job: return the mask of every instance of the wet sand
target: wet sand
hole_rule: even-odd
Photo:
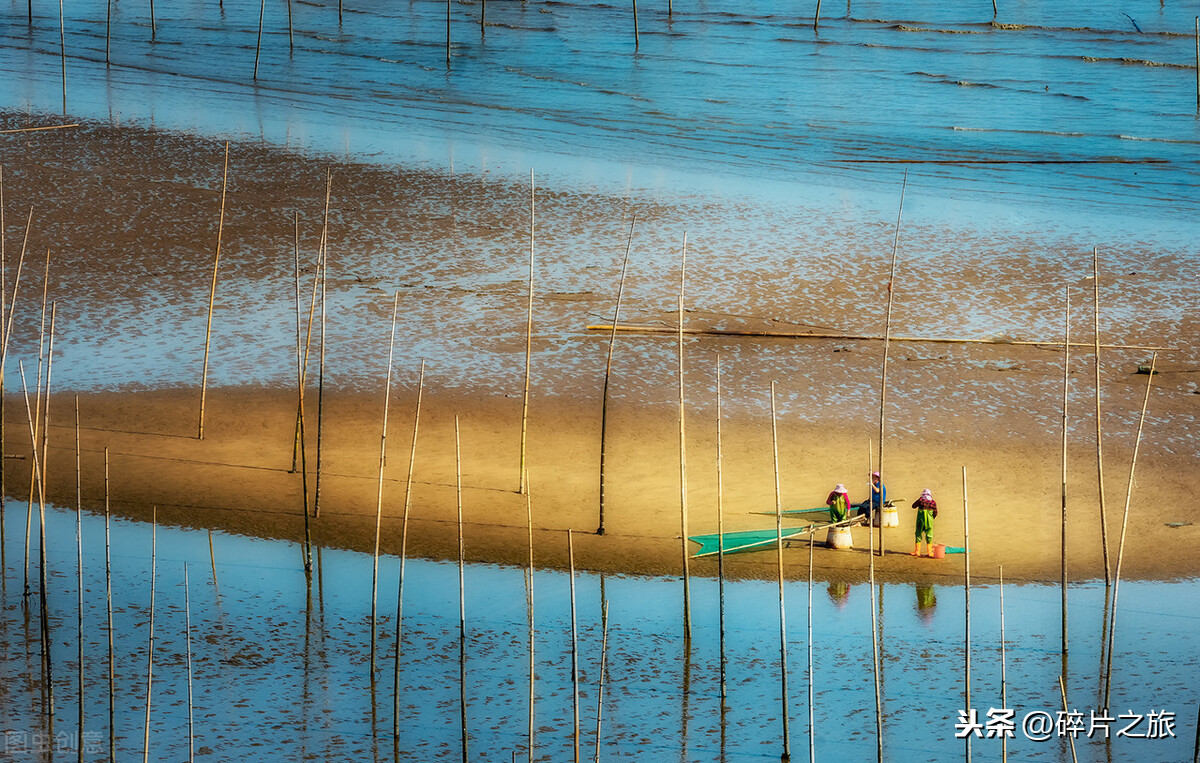
[[[70,506],[75,498],[70,391],[80,390],[85,504],[95,511],[103,494],[101,449],[110,448],[114,509],[144,519],[157,504],[161,521],[297,540],[303,538],[301,476],[290,472],[294,421],[293,213],[301,211],[301,245],[310,264],[320,230],[324,167],[332,167],[340,202],[332,209],[330,368],[322,449],[321,516],[312,521],[317,543],[368,551],[373,547],[383,370],[392,290],[400,290],[403,309],[384,496],[382,551],[398,553],[418,357],[434,357],[414,470],[409,553],[444,559],[456,550],[453,415],[461,416],[466,548],[470,559],[522,564],[526,557],[525,502],[518,492],[526,242],[525,189],[516,183],[314,158],[249,143],[235,144],[221,277],[205,440],[195,440],[204,316],[220,192],[220,144],[148,130],[87,125],[83,129],[10,138],[4,146],[6,248],[18,247],[28,205],[36,207],[28,267],[51,246],[50,299],[60,299],[48,498]],[[678,280],[674,228],[693,214],[726,238],[696,245],[689,327],[816,327],[879,334],[891,231],[886,222],[825,231],[823,243],[841,242],[837,257],[809,257],[794,249],[719,254],[747,230],[768,236],[795,224],[704,201],[606,197],[569,188],[539,191],[539,275],[529,449],[537,562],[563,566],[566,528],[576,528],[578,564],[596,570],[676,575],[681,567],[675,347],[671,337],[619,337],[610,418],[606,534],[596,537],[600,407],[606,338],[584,328],[609,314],[630,207],[652,233],[630,285],[627,320],[669,322]],[[1058,349],[1004,345],[902,344],[891,350],[884,471],[891,496],[906,500],[876,571],[881,580],[958,579],[960,560],[911,559],[912,499],[931,486],[941,508],[935,539],[962,546],[961,466],[968,468],[973,573],[986,579],[1001,562],[1011,579],[1053,580],[1058,576],[1062,354]],[[779,378],[783,508],[817,507],[837,481],[864,497],[868,440],[877,446],[881,342],[700,337],[687,339],[689,534],[712,533],[716,527],[714,369],[720,352],[726,401],[724,501],[728,531],[771,527],[774,501],[767,388]],[[1130,249],[1101,281],[1114,305],[1102,328],[1116,340],[1180,347],[1161,358],[1131,509],[1124,575],[1146,578],[1190,577],[1200,569],[1194,526],[1199,510],[1186,500],[1197,488],[1195,316],[1184,305],[1162,306],[1192,288],[1177,277],[1178,252]],[[929,232],[916,221],[905,237],[921,241],[922,256],[908,263],[897,333],[947,335],[969,315],[992,315],[997,335],[1011,335],[1011,317],[1029,314],[1024,336],[1049,340],[1059,283],[1088,287],[1081,258],[1047,267],[1044,254],[1056,241],[1010,232],[1003,247],[976,232],[982,263],[944,260],[962,231]],[[1075,579],[1101,576],[1090,353],[1079,353],[1072,364],[1069,519],[1070,574]],[[1115,350],[1104,353],[1106,486],[1111,552],[1114,560],[1145,376],[1132,373],[1149,353]],[[29,439],[22,401],[12,395],[16,360],[36,366],[39,276],[27,269],[8,365],[5,453],[26,454]],[[822,577],[861,578],[867,573],[865,553],[821,551],[816,558]],[[773,554],[729,557],[729,575],[773,577]],[[8,459],[7,495],[24,498],[30,462]],[[309,386],[309,490],[315,489],[315,389]],[[789,576],[805,574],[807,555],[793,548],[786,555]],[[1084,299],[1073,328],[1083,339],[1090,303]],[[693,573],[715,575],[714,561],[695,561]],[[1144,321],[1123,321],[1142,306]]]

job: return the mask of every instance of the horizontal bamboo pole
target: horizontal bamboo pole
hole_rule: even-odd
[[[13,129],[0,131],[0,135],[49,130],[72,128],[81,126],[77,123],[72,124],[58,125]]]
[[[878,335],[861,335],[826,333],[815,333],[683,328],[683,334],[714,336],[852,340],[883,341],[885,337]],[[1007,340],[929,337],[892,337],[891,341],[955,344],[974,344],[1063,347],[1065,343],[1052,341]],[[624,324],[597,324],[587,326],[588,331],[620,331],[630,333],[665,334],[676,335],[679,331],[677,327]],[[1102,348],[1147,351],[1172,351],[1178,348],[1134,345],[1101,345]],[[1093,343],[1073,343],[1071,347],[1094,347]]]

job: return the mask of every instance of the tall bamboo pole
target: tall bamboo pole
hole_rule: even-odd
[[[891,332],[891,323],[895,285],[898,244],[907,179],[907,169],[903,176],[901,193],[896,222],[892,252],[890,273],[887,288],[888,297],[885,323],[884,348],[880,390],[879,439],[879,461],[880,483],[885,485],[884,464],[887,377]],[[880,510],[879,535],[879,555],[884,556],[885,543],[881,503]],[[869,524],[869,532],[873,535],[875,530]]]
[[[75,416],[76,495],[77,592],[78,596],[77,608],[77,661],[78,671],[77,678],[78,714],[77,726],[78,738],[82,740],[85,728],[83,658],[83,615],[84,601],[82,535],[81,457],[79,413],[79,400],[77,394],[74,398]],[[83,757],[84,745],[80,742],[77,746],[77,760],[82,763]]]
[[[265,0],[260,0],[260,12],[258,26],[254,67],[252,78],[256,82],[261,48],[263,25],[265,10]]]
[[[4,456],[4,363],[7,352],[7,338],[0,336],[0,571],[0,584],[6,592],[7,578],[6,545],[6,490]],[[0,165],[0,330],[5,325],[7,302],[6,261],[5,243],[6,229],[4,214],[3,185],[3,165]]]
[[[41,318],[39,332],[39,346],[37,375],[35,381],[35,402],[33,428],[33,440],[36,445],[41,430],[42,414],[42,375],[45,359],[45,338],[50,250],[47,249],[44,268]],[[24,594],[27,598],[32,592],[29,584],[30,536],[33,519],[33,509],[36,474],[31,464],[30,478],[31,482],[28,496],[25,541],[25,572],[24,579],[25,585]]]
[[[303,561],[306,579],[311,581],[312,571],[312,546],[311,525],[308,507],[308,483],[304,420],[305,367],[307,357],[302,357],[300,310],[300,286],[299,229],[298,212],[294,216],[295,227],[294,250],[294,275],[296,294],[296,334],[297,390],[298,399],[296,429],[296,438],[294,443],[292,471],[296,470],[295,457],[299,450],[301,473],[302,501],[302,509],[304,517],[304,538]],[[214,559],[214,581],[216,580]],[[210,532],[210,550],[211,548],[211,530]]]
[[[408,469],[406,480],[405,495],[401,523],[401,542],[395,625],[395,637],[396,647],[393,666],[393,731],[394,749],[398,760],[399,756],[399,729],[400,707],[399,695],[400,675],[400,659],[402,640],[403,595],[406,565],[406,556],[409,520],[417,438],[419,430],[420,414],[423,395],[423,382],[425,370],[425,363],[422,359],[420,370]]]
[[[814,13],[813,26],[814,32],[818,31],[821,8],[821,0],[817,0],[815,14]]]
[[[603,605],[602,616],[602,633],[601,656],[599,675],[596,720],[596,746],[594,763],[599,763],[601,751],[602,729],[602,712],[604,697],[605,678],[606,678],[609,603],[606,598]]]
[[[723,708],[727,699],[727,666],[726,643],[725,604],[723,498],[722,431],[722,397],[720,356],[718,352],[716,360],[716,398],[717,402],[716,421],[716,443],[717,507],[718,552],[717,558],[718,568],[719,660],[719,681],[720,701]]]
[[[781,762],[786,763],[790,760],[790,723],[787,654],[785,605],[783,564],[782,519],[782,505],[779,472],[779,457],[775,392],[777,384],[772,380],[770,391],[774,477],[776,508],[778,591],[780,615],[780,664],[782,723],[782,747]]]
[[[1001,708],[1007,708],[1006,650],[1005,637],[1003,572],[1003,565],[998,565],[999,582],[1000,628],[1001,702]],[[1002,760],[1007,762],[1007,737],[1001,734],[1002,744]]]
[[[218,273],[223,233],[223,224],[225,212],[227,189],[229,146],[230,142],[226,141],[219,221],[217,243],[214,251],[213,270],[207,316],[202,372],[200,404],[198,427],[198,439],[203,439],[207,385],[207,372],[209,363],[210,343]]]
[[[605,477],[605,467],[608,402],[612,363],[616,338],[616,326],[618,322],[624,287],[636,216],[634,215],[631,220],[627,244],[622,263],[614,312],[613,328],[610,334],[602,392],[599,474],[599,524],[595,534],[603,535],[605,531],[606,486]]]
[[[104,450],[105,558],[105,576],[108,652],[107,656],[108,678],[108,701],[109,731],[108,760],[116,761],[115,702],[115,668],[112,593],[110,512],[109,495],[109,455],[107,445]]]
[[[635,36],[635,52],[637,51],[640,45],[640,37],[638,21],[637,0],[632,0],[633,17],[633,21]]]
[[[520,462],[520,485],[519,492],[523,494],[526,490],[527,468],[527,439],[530,390],[533,316],[535,229],[535,197],[534,174],[531,168],[530,175],[530,228],[528,290],[526,342],[524,384],[522,416]]]
[[[455,442],[456,486],[458,537],[459,608],[460,619],[459,640],[461,745],[462,763],[469,763],[466,684],[466,639],[465,616],[465,552],[463,534],[463,514],[460,439],[458,415],[454,420]]]
[[[190,587],[187,562],[184,566],[185,600],[185,636],[187,680],[188,735],[188,763],[194,763],[194,741],[193,682],[191,643],[190,610]]]
[[[145,719],[144,730],[143,763],[149,763],[150,725],[154,643],[154,630],[156,583],[156,532],[157,528],[156,517],[156,505],[152,511],[152,555],[150,608],[148,642]]]
[[[321,258],[320,273],[320,342],[318,364],[317,427],[316,438],[316,468],[314,494],[313,517],[319,517],[321,492],[323,433],[323,397],[325,374],[326,346],[327,286],[328,254],[328,245],[326,237]]]
[[[106,68],[110,65],[111,61],[110,57],[111,47],[111,32],[112,4],[113,0],[106,0],[105,42],[105,60]]]
[[[571,620],[571,661],[573,722],[572,743],[574,763],[580,763],[580,719],[579,696],[578,644],[577,625],[575,585],[575,574],[572,530],[568,528],[567,533],[569,569],[570,608]]]
[[[962,466],[962,472],[963,515],[964,525],[964,583],[965,605],[964,658],[964,690],[965,694],[964,707],[971,708],[971,646],[970,623],[970,556],[967,475],[966,467]],[[966,759],[967,763],[971,762],[971,734],[965,737]]]
[[[814,684],[813,620],[812,616],[813,606],[813,566],[814,533],[809,532],[809,563],[807,587],[808,605],[807,637],[808,679],[809,748],[810,756],[810,763],[815,763],[815,716],[814,707],[815,703]]]
[[[1066,302],[1064,320],[1064,340],[1065,348],[1062,417],[1062,452],[1061,457],[1062,477],[1061,500],[1061,545],[1060,554],[1061,576],[1061,653],[1065,659],[1068,652],[1068,628],[1067,617],[1068,605],[1067,582],[1067,449],[1068,427],[1068,405],[1070,358],[1070,286],[1066,286]]]
[[[880,641],[878,620],[879,614],[876,605],[875,564],[873,516],[868,522],[869,550],[868,556],[869,570],[869,602],[871,614],[872,667],[875,708],[876,738],[876,751],[877,763],[883,763],[883,734]],[[873,470],[872,463],[871,443],[868,439],[868,484]],[[880,537],[882,545],[882,515],[883,503],[881,499],[879,509]],[[880,485],[884,484],[881,477]]]
[[[373,684],[375,676],[375,664],[377,632],[378,566],[382,516],[384,473],[386,458],[386,446],[387,422],[389,409],[394,347],[399,294],[398,290],[394,296],[385,386],[384,405],[383,407],[377,493],[377,502],[373,559],[371,606],[370,675]]]
[[[451,0],[446,0],[445,29],[445,59],[446,67],[449,68],[451,60]]]
[[[63,4],[62,0],[59,1],[60,41],[61,80],[62,86],[62,108],[63,116],[66,117],[67,111],[67,105],[66,84],[67,80],[66,71],[65,44],[65,26]]]
[[[301,388],[306,385],[314,322],[322,268],[326,253],[332,178],[331,171],[327,170],[327,178],[321,234],[318,244],[318,252],[313,281],[305,337],[303,344],[303,362],[301,363],[300,382]],[[302,404],[297,410],[291,470],[296,470],[298,450],[305,444],[300,432],[301,418],[304,412]],[[298,215],[296,225],[296,255],[298,258]],[[300,310],[299,292],[297,293],[297,314]]]
[[[1200,16],[1196,16],[1195,19],[1196,73],[1196,112],[1200,115]]]
[[[1103,466],[1101,390],[1100,381],[1100,353],[1098,248],[1093,247],[1093,258],[1095,365],[1096,441],[1100,522],[1102,535],[1104,573],[1106,588],[1111,585],[1111,578],[1107,529]]]
[[[679,441],[680,463],[680,499],[681,553],[683,572],[683,609],[685,646],[690,644],[691,636],[690,561],[688,542],[688,515],[686,459],[685,414],[684,400],[685,386],[684,380],[683,313],[686,267],[687,235],[685,232],[682,252],[680,278],[680,292],[678,302],[678,367],[679,389]]]
[[[1126,496],[1113,585],[1108,629],[1107,660],[1104,672],[1104,695],[1103,708],[1111,708],[1110,701],[1112,662],[1119,583],[1130,508],[1137,460],[1143,431],[1150,392],[1155,369],[1157,354],[1153,354],[1147,381],[1146,390],[1135,441]]]

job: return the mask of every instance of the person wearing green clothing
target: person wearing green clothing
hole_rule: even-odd
[[[937,515],[937,506],[930,489],[925,489],[917,500],[912,504],[912,508],[917,509],[914,550],[911,555],[916,556],[923,556],[920,552],[920,544],[923,536],[928,547],[928,556],[933,557],[932,531],[933,527],[933,520]]]
[[[834,489],[829,495],[826,502],[829,507],[830,521],[835,523],[843,521],[847,518],[848,508],[850,504],[848,496],[847,490],[843,484],[837,484]]]

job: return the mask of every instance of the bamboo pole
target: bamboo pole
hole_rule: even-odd
[[[71,124],[54,125],[35,127],[19,128],[0,131],[0,135],[40,131],[64,129],[79,127],[81,123],[75,123]]]
[[[313,281],[305,338],[303,345],[303,358],[300,375],[300,387],[306,386],[309,361],[317,301],[322,268],[326,253],[331,185],[331,172],[327,170],[327,181],[323,215],[322,230],[318,245],[318,252]],[[301,418],[305,412],[301,404],[297,410],[297,415],[293,447],[291,471],[296,471],[298,451],[305,444],[300,432]],[[298,229],[297,231],[295,247],[298,251]],[[297,299],[297,314],[300,310],[298,294]]]
[[[594,763],[599,763],[601,752],[602,730],[602,713],[607,662],[608,624],[609,603],[606,598],[603,605],[602,616],[602,633],[601,656],[599,675],[596,720],[596,746]]]
[[[215,552],[212,532],[210,528],[208,531],[208,544],[210,552],[210,560],[212,571],[214,592],[219,598],[219,588],[217,572],[215,561]]]
[[[265,13],[265,0],[260,0],[260,11],[258,27],[254,67],[253,72],[252,79],[256,81],[260,56],[262,38],[263,24]],[[289,1],[289,10],[290,8],[290,0]]]
[[[111,32],[112,4],[113,0],[106,0],[105,40],[105,62],[106,68],[110,66],[111,62],[110,54],[111,50]]]
[[[1065,684],[1062,676],[1060,674],[1058,681],[1064,709],[1064,713],[1069,713],[1066,696]],[[1075,745],[1074,736],[1073,734],[1067,734],[1070,744],[1072,759],[1073,763],[1078,763]]]
[[[685,646],[690,644],[692,632],[691,621],[690,574],[690,557],[688,546],[688,518],[684,395],[685,391],[683,336],[681,331],[678,336],[679,419],[680,484],[681,550],[683,573],[683,609]],[[680,290],[678,304],[678,316],[679,328],[682,329],[686,266],[687,234],[684,234],[680,276]]]
[[[1095,354],[1095,387],[1097,472],[1099,499],[1099,515],[1101,528],[1104,571],[1106,589],[1111,585],[1111,578],[1106,516],[1106,508],[1103,469],[1102,422],[1100,369],[1099,294],[1098,248],[1093,247],[1094,320]]]
[[[993,21],[997,17],[998,11],[997,0],[992,0],[993,14]]]
[[[4,363],[7,352],[7,337],[0,337],[0,571],[0,585],[5,593],[7,589],[6,534],[6,489],[4,459]],[[4,217],[3,184],[3,165],[0,165],[0,330],[5,323],[7,296],[5,244],[6,228]]]
[[[526,493],[527,465],[527,439],[530,392],[533,316],[534,281],[535,211],[535,190],[533,169],[530,173],[530,232],[527,319],[525,365],[520,458],[520,493]]]
[[[154,42],[156,37],[156,19],[154,7],[154,0],[149,0],[151,24],[151,28],[152,32],[151,41]]]
[[[809,743],[810,763],[815,763],[815,707],[814,680],[813,620],[812,616],[813,608],[813,565],[814,535],[809,532],[809,561],[807,593],[808,599],[807,640],[808,674],[808,687]]]
[[[821,8],[821,0],[817,0],[815,14],[814,13],[813,26],[814,32],[818,31]]]
[[[62,94],[62,112],[65,119],[67,112],[67,100],[66,87],[67,83],[65,49],[65,27],[63,1],[59,0],[60,42],[60,51]]]
[[[52,719],[54,712],[52,671],[52,653],[50,647],[50,638],[47,613],[45,602],[45,541],[43,520],[42,524],[39,572],[40,600],[40,633],[44,680],[47,690],[47,706],[45,712]],[[38,492],[42,514],[44,517],[44,482],[41,478],[41,467],[38,442],[23,369],[23,364],[19,364],[26,410],[29,421],[33,462],[32,466],[34,478],[31,493],[35,485]]]
[[[1197,720],[1193,756],[1193,763],[1200,763],[1200,703],[1197,704]]]
[[[198,428],[198,439],[203,439],[207,382],[207,373],[209,360],[211,333],[219,264],[221,249],[227,190],[229,144],[226,140],[221,200],[217,241],[214,254],[213,271],[207,315],[206,331],[202,371],[202,382]]]
[[[195,737],[194,728],[193,695],[193,678],[191,644],[190,609],[190,587],[187,562],[184,566],[185,600],[185,636],[187,680],[188,737],[188,763],[194,763],[194,741]]]
[[[292,471],[295,471],[297,450],[300,457],[302,497],[302,510],[304,518],[304,540],[303,561],[306,579],[311,582],[312,570],[312,547],[311,524],[308,508],[308,483],[304,419],[305,408],[304,403],[306,357],[302,357],[300,312],[300,288],[299,229],[298,212],[294,216],[295,226],[294,249],[294,277],[296,293],[296,329],[297,393],[298,397],[296,431],[296,437],[294,441]],[[214,581],[216,580],[214,559]],[[314,282],[314,301],[315,299],[315,280]],[[210,551],[211,549],[211,530],[210,532]]]
[[[394,296],[385,386],[384,404],[382,416],[375,532],[373,559],[371,606],[370,675],[373,684],[375,677],[375,664],[377,632],[378,574],[379,549],[381,532],[384,474],[386,459],[386,446],[387,422],[389,409],[396,323],[399,295],[398,290]]]
[[[1156,353],[1152,358],[1145,394],[1133,451],[1120,535],[1112,592],[1108,631],[1108,639],[1106,651],[1107,659],[1104,674],[1104,698],[1103,705],[1105,709],[1111,707],[1110,702],[1112,662],[1119,583],[1130,508],[1137,460],[1156,363]]]
[[[1000,677],[1001,693],[1001,708],[1008,708],[1007,699],[1006,656],[1004,605],[1003,566],[998,564],[999,586],[1000,620],[1000,659],[1001,673]],[[1002,760],[1006,762],[1008,749],[1006,736],[1002,734]]]
[[[526,504],[528,543],[527,594],[527,613],[529,636],[529,680],[527,746],[528,752],[528,763],[533,763],[535,735],[535,629],[534,606],[534,563],[533,528],[531,498],[528,481],[526,477]]]
[[[869,541],[868,557],[869,569],[869,602],[871,614],[872,672],[875,706],[876,738],[876,753],[877,763],[883,763],[883,731],[879,625],[878,620],[879,615],[876,605],[874,530],[872,526],[875,512],[871,512],[872,516],[867,521]],[[871,441],[868,439],[868,482],[871,483],[872,463]],[[881,488],[881,500],[879,506],[880,541],[882,545],[882,515],[883,505]],[[880,485],[885,485],[881,476]]]
[[[42,305],[39,335],[38,369],[35,381],[35,402],[32,439],[35,445],[38,439],[42,420],[42,375],[45,353],[46,308],[48,291],[49,248],[45,260],[43,283]],[[29,583],[30,536],[33,518],[34,491],[37,474],[31,463],[29,495],[28,496],[25,541],[25,553],[24,596],[28,597],[32,593]]]
[[[480,27],[481,39],[485,38],[486,14],[486,0],[481,0],[481,6]]]
[[[33,209],[31,205],[28,217],[14,281],[12,296],[6,318],[3,310],[5,289],[0,287],[0,322],[3,326],[3,339],[0,343],[0,566],[7,570],[6,555],[3,550],[6,546],[6,537],[4,533],[4,517],[6,506],[6,479],[3,454],[4,432],[4,397],[3,393],[6,364],[19,285],[32,219]],[[3,282],[3,259],[0,255],[0,286]],[[2,246],[4,225],[0,220],[0,246]],[[2,198],[0,198],[0,211],[3,207]],[[6,582],[6,571],[4,578]]]
[[[633,21],[635,36],[635,53],[638,49],[640,44],[640,37],[638,21],[637,4],[637,0],[632,0],[633,16]]]
[[[727,698],[727,665],[726,642],[725,604],[724,550],[722,440],[722,397],[720,356],[718,352],[716,360],[716,398],[717,402],[716,431],[717,524],[718,532],[718,554],[717,559],[718,571],[719,657],[719,691],[721,706],[725,705]]]
[[[317,431],[316,436],[316,468],[314,494],[313,517],[319,517],[321,490],[323,431],[323,396],[325,372],[326,346],[327,285],[328,251],[327,234],[323,234],[325,241],[322,246],[322,253],[320,268],[320,343],[318,363]]]
[[[962,466],[962,483],[964,522],[964,583],[965,605],[964,658],[964,689],[965,693],[964,708],[971,708],[971,648],[970,625],[970,555],[967,477],[966,467]],[[966,758],[967,763],[971,762],[971,735],[965,736]]]
[[[76,498],[77,592],[77,664],[78,668],[77,679],[78,714],[77,727],[78,739],[84,739],[85,721],[84,703],[85,697],[83,667],[83,619],[84,597],[82,539],[81,453],[80,440],[79,407],[78,395],[74,395],[75,411]],[[76,745],[78,762],[82,763],[84,756],[84,746],[81,742]]]
[[[456,485],[458,536],[459,610],[460,617],[459,640],[461,742],[462,763],[469,763],[466,684],[466,639],[465,616],[465,554],[463,534],[462,486],[459,420],[457,414],[454,419],[455,444]]]
[[[40,454],[40,470],[38,491],[39,501],[39,602],[41,613],[42,629],[45,646],[46,674],[52,716],[54,711],[52,676],[52,644],[50,633],[47,599],[47,551],[45,499],[46,489],[46,472],[49,448],[48,437],[50,416],[49,407],[53,353],[56,321],[56,302],[52,302],[46,366],[47,370],[44,394],[45,400],[42,424],[42,442]]]
[[[1195,21],[1196,68],[1196,112],[1200,115],[1200,16],[1196,16]]]
[[[116,761],[115,702],[115,670],[112,597],[110,512],[109,497],[109,455],[107,445],[104,449],[104,486],[105,524],[105,585],[106,593],[108,658],[107,662],[108,672],[108,703],[109,729],[108,760]]]
[[[294,52],[293,25],[293,17],[292,0],[287,0],[288,26],[289,52],[290,57]]]
[[[407,540],[416,447],[423,394],[423,382],[425,370],[425,361],[421,360],[417,399],[415,408],[414,421],[401,524],[401,544],[395,625],[395,636],[396,646],[394,663],[393,720],[393,734],[396,753],[398,758],[400,704],[399,700],[400,662],[402,626],[403,593],[405,574]]]
[[[451,60],[451,0],[446,0],[445,33],[445,59],[446,67],[449,68]]]
[[[775,395],[776,383],[772,381],[770,391],[774,478],[776,505],[778,591],[780,615],[780,664],[782,719],[782,747],[781,762],[786,763],[790,760],[790,727],[785,602],[783,569],[782,516],[782,506],[780,485],[777,422]]]
[[[609,340],[602,394],[599,472],[599,524],[595,534],[603,535],[605,531],[606,486],[605,479],[605,467],[608,402],[612,363],[615,345],[617,326],[622,299],[636,215],[631,218],[630,229],[620,274],[613,321]]]
[[[783,332],[715,329],[694,329],[684,329],[684,334],[704,336],[785,339],[820,339],[852,341],[884,341],[884,335],[860,335],[836,333]],[[915,336],[911,337],[891,336],[888,341],[900,342],[946,344],[977,344],[1003,346],[1031,346],[1052,349],[1062,347],[1062,342],[1052,341],[954,338]],[[678,327],[628,324],[592,324],[585,327],[590,331],[617,331],[625,333],[676,335]],[[1118,344],[1100,344],[1105,349],[1140,351],[1165,351],[1178,349],[1172,347]],[[1094,347],[1092,343],[1072,343],[1073,347]]]
[[[1061,576],[1061,653],[1065,659],[1068,652],[1068,624],[1067,619],[1068,605],[1067,582],[1067,449],[1068,427],[1068,405],[1070,358],[1070,286],[1066,286],[1066,302],[1064,320],[1064,344],[1065,348],[1062,416],[1062,452],[1061,456],[1062,476],[1061,501],[1061,545],[1060,554]]]
[[[580,719],[579,696],[578,643],[577,627],[576,604],[575,573],[572,530],[568,528],[567,532],[569,571],[570,609],[571,619],[571,661],[573,722],[572,743],[574,763],[580,763]]]
[[[153,664],[156,581],[156,532],[157,528],[156,517],[157,508],[155,506],[152,511],[152,555],[150,608],[148,642],[145,721],[144,730],[143,763],[149,763],[150,727]]]
[[[891,326],[899,235],[907,180],[907,170],[902,179],[902,186],[895,228],[891,260],[891,265],[887,289],[888,296],[884,338],[884,349],[880,389],[879,440],[879,468],[881,485],[885,485],[884,472],[884,465],[887,377],[888,364],[891,336]],[[879,555],[883,556],[885,552],[884,532],[881,501],[880,510],[879,535]],[[868,526],[870,534],[874,535],[874,529],[871,522]]]

